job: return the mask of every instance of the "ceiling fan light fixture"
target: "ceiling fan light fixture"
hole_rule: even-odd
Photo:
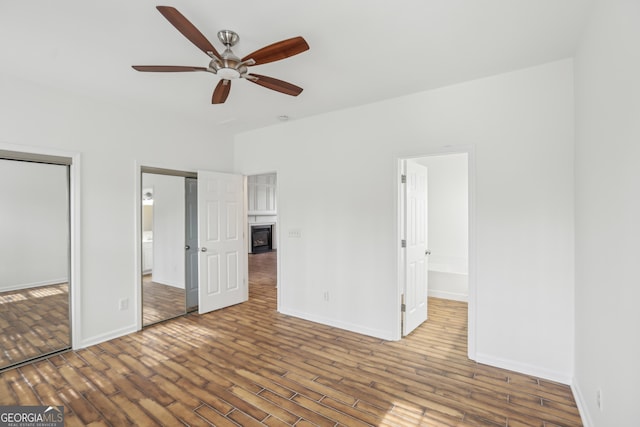
[[[241,75],[236,69],[232,68],[225,68],[218,69],[216,73],[220,78],[230,80],[240,78]]]

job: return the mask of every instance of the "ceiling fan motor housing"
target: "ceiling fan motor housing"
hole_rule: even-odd
[[[239,36],[234,32],[230,30],[222,30],[218,32],[218,38],[226,47],[225,51],[220,56],[220,58],[215,57],[210,61],[209,68],[222,79],[232,80],[243,77],[248,71],[246,65],[232,52],[231,47],[235,45],[239,40]]]

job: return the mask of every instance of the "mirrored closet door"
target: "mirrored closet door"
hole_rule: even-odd
[[[0,370],[15,365],[49,354],[71,348],[70,313],[69,307],[70,295],[69,270],[70,263],[69,164],[50,164],[37,161],[25,161],[7,157],[0,151],[0,236]]]
[[[197,213],[194,207],[197,203],[196,195],[197,187],[197,180],[191,177],[159,172],[146,172],[142,171],[142,265],[143,269],[142,286],[142,324],[146,326],[182,315],[197,308]]]

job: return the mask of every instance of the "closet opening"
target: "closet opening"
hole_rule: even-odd
[[[197,174],[188,172],[142,167],[141,185],[142,279],[142,323],[143,327],[184,315],[198,309],[198,262],[197,187]]]
[[[71,181],[70,170],[73,159],[66,157],[0,150],[0,249],[0,349],[0,371],[18,365],[70,349],[72,345],[71,314]]]

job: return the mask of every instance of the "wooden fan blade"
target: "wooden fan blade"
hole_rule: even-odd
[[[304,90],[297,86],[287,82],[281,80],[266,76],[255,74],[248,74],[247,80],[272,90],[280,92],[289,95],[293,96],[297,96]]]
[[[251,59],[255,61],[255,65],[259,65],[283,59],[296,55],[309,49],[307,42],[302,37],[298,36],[293,38],[281,41],[262,48],[242,58],[242,62]]]
[[[206,54],[211,51],[219,59],[220,55],[214,47],[202,33],[185,17],[175,8],[167,6],[157,6],[158,11],[179,31],[196,46]]]
[[[226,79],[221,79],[214,91],[212,97],[212,104],[221,104],[225,102],[229,94],[231,86],[231,81]]]
[[[203,71],[207,71],[207,68],[202,67],[180,66],[145,66],[135,65],[131,67],[137,71],[150,72],[180,72]]]

